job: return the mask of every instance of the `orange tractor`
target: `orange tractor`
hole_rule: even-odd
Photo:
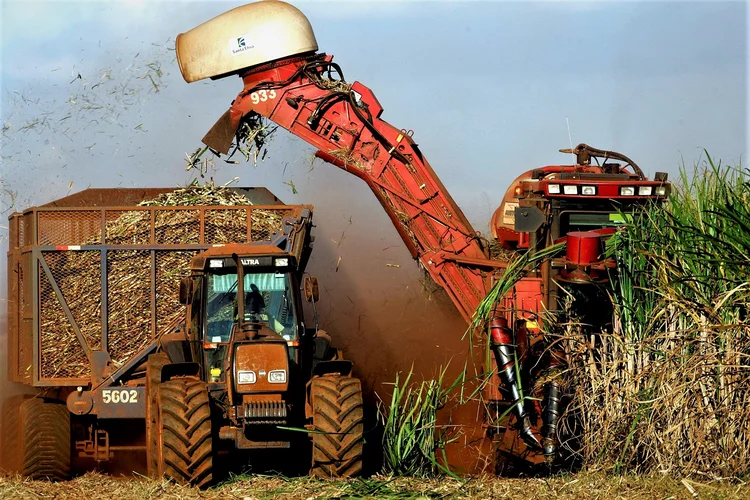
[[[316,156],[364,180],[390,218],[413,257],[445,291],[467,322],[507,266],[507,260],[492,255],[491,247],[532,254],[559,242],[567,242],[566,254],[530,272],[496,303],[485,334],[478,333],[494,352],[495,366],[484,366],[483,373],[492,374],[493,386],[485,391],[485,428],[495,446],[498,463],[514,462],[528,467],[561,461],[558,430],[562,409],[560,386],[553,380],[545,384],[541,401],[525,398],[542,368],[554,368],[565,362],[562,356],[547,349],[540,328],[542,312],[559,310],[558,290],[561,283],[593,296],[596,284],[606,281],[614,263],[603,255],[603,242],[623,221],[621,215],[667,198],[670,188],[666,174],[659,173],[650,181],[633,161],[623,155],[581,144],[566,153],[575,154],[576,164],[547,166],[524,173],[510,186],[492,220],[493,245],[474,230],[447,191],[414,140],[412,131],[396,128],[380,118],[384,109],[371,90],[360,82],[347,82],[332,56],[320,52],[312,28],[304,14],[288,3],[272,0],[250,4],[228,11],[177,37],[176,46],[179,67],[186,82],[235,76],[242,80],[243,88],[203,140],[216,154],[226,154],[243,139],[239,132],[264,116],[318,149]]]
[[[319,329],[315,304],[319,297],[317,279],[304,273],[312,248],[312,206],[282,204],[263,188],[234,189],[255,205],[154,207],[137,205],[143,200],[171,189],[92,189],[10,216],[8,379],[37,390],[37,395],[13,396],[4,402],[2,420],[2,468],[35,478],[65,479],[70,476],[72,458],[103,463],[126,453],[145,454],[149,475],[205,487],[216,479],[216,461],[227,455],[233,464],[242,463],[238,453],[289,448],[316,476],[356,476],[362,469],[363,423],[361,381],[351,376],[352,362],[344,360],[325,332]],[[303,301],[312,302],[313,318],[304,318]]]

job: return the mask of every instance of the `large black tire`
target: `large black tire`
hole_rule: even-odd
[[[322,478],[346,478],[359,475],[362,470],[363,438],[363,421],[364,417],[362,393],[360,380],[352,377],[335,375],[327,375],[312,379],[310,398],[313,411],[313,421],[314,431],[312,435],[313,454],[311,473]]]
[[[146,439],[147,473],[150,478],[159,478],[159,439],[157,403],[157,393],[159,385],[161,381],[161,369],[170,362],[168,356],[164,353],[156,353],[149,356],[147,362],[146,375],[147,379],[146,386],[147,401],[146,402]]]
[[[185,377],[171,380],[159,384],[157,405],[158,411],[159,448],[158,469],[159,475],[172,479],[179,483],[205,488],[213,482],[213,438],[210,406],[206,383],[194,377]]]
[[[8,398],[3,402],[2,411],[2,419],[0,422],[0,430],[2,431],[0,447],[1,450],[0,455],[2,470],[7,473],[19,473],[21,468],[21,459],[19,442],[21,433],[20,422],[20,408],[24,401],[32,397],[31,395],[16,395]]]
[[[64,480],[70,478],[71,466],[71,439],[70,414],[65,404],[58,401],[43,399],[39,397],[25,400],[20,407],[20,441],[19,452],[21,459],[20,474],[33,479]]]

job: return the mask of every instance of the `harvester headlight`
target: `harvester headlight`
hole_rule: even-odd
[[[563,191],[565,195],[577,195],[578,193],[578,189],[576,185],[564,185],[563,187]]]
[[[582,186],[581,191],[582,195],[591,196],[595,196],[596,194],[596,186]]]
[[[666,186],[660,186],[656,188],[656,195],[659,196],[664,196],[667,194],[667,190]]]
[[[288,258],[276,258],[274,262],[275,266],[279,267],[283,267],[288,266],[289,262]]]
[[[548,193],[551,194],[560,194],[560,185],[558,184],[548,184]]]
[[[640,186],[638,190],[638,195],[641,196],[651,196],[653,191],[653,187],[651,186]]]
[[[238,371],[238,384],[252,384],[256,383],[256,375],[254,371]]]
[[[634,196],[635,194],[635,188],[631,186],[624,186],[620,188],[620,195],[623,196]]]
[[[286,383],[286,370],[271,370],[268,375],[268,383]]]
[[[223,259],[210,259],[209,262],[209,267],[212,268],[222,268],[224,265]]]

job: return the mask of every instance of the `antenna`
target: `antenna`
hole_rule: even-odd
[[[566,114],[565,120],[566,118],[567,129],[569,138],[570,150],[570,151],[573,156],[577,156],[576,155],[573,148],[572,142],[572,138],[570,126],[568,117]]]

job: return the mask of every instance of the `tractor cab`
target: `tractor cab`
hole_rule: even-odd
[[[300,331],[303,327],[301,315],[297,313],[300,299],[298,295],[299,286],[297,274],[289,267],[290,257],[256,256],[234,256],[208,259],[208,269],[203,273],[202,284],[204,297],[202,310],[194,313],[201,316],[195,319],[200,328],[196,331],[197,339],[202,344],[206,379],[211,382],[225,382],[226,373],[231,373],[225,365],[227,355],[232,345],[255,343],[266,345],[273,343],[281,345],[290,363],[299,364]],[[256,367],[258,373],[237,373],[238,379],[247,380],[251,377],[257,378],[259,374],[268,372],[269,381],[286,381],[288,370],[276,372],[258,362]],[[246,348],[242,352],[251,353]]]
[[[191,263],[191,276],[182,281],[181,293],[188,305],[190,343],[192,347],[192,357],[200,366],[200,372],[214,398],[226,404],[231,429],[241,429],[250,424],[288,424],[291,407],[302,407],[303,391],[309,369],[309,362],[304,363],[303,348],[311,349],[314,331],[305,332],[301,303],[302,274],[295,255],[273,245],[246,244],[214,247],[194,257]],[[242,441],[237,443],[249,447],[249,441]]]

